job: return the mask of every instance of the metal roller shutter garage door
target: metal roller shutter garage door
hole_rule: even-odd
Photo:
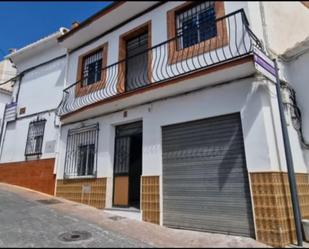
[[[240,115],[239,113],[162,127],[163,163],[163,222],[164,226],[240,235],[254,237],[254,228],[250,194],[248,176],[246,165]]]

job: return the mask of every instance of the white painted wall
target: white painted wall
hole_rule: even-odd
[[[252,149],[246,148],[248,166],[251,171],[286,170],[281,129],[279,116],[274,87],[271,83],[264,83],[264,86],[254,85],[248,90],[239,88],[238,91],[228,91],[238,102],[238,108],[232,106],[229,101],[224,101],[224,107],[221,111],[217,111],[220,103],[209,109],[209,113],[198,114],[194,115],[195,108],[190,108],[190,114],[173,115],[173,116],[166,114],[173,111],[172,107],[172,102],[165,106],[160,108],[159,114],[154,113],[150,114],[144,110],[135,115],[135,109],[132,109],[133,114],[133,119],[143,119],[144,123],[145,134],[151,134],[144,137],[145,147],[143,162],[147,167],[143,174],[153,174],[152,169],[148,171],[148,167],[155,169],[160,173],[160,167],[157,166],[161,164],[158,154],[160,149],[159,130],[150,124],[156,124],[158,128],[163,124],[161,120],[163,116],[165,121],[171,123],[183,120],[190,120],[196,118],[200,115],[204,117],[215,115],[219,115],[222,111],[228,105],[231,110],[241,110],[243,116],[247,111],[251,118],[244,118],[243,121],[247,127],[254,126],[260,124],[259,128],[245,130],[245,134],[249,136],[244,141],[252,145]],[[69,85],[76,82],[78,57],[86,52],[107,42],[108,42],[108,47],[107,66],[118,61],[119,36],[124,33],[150,20],[152,24],[152,46],[167,40],[167,33],[166,12],[171,9],[183,3],[184,2],[169,2],[119,28],[113,32],[82,48],[69,55],[68,72],[66,81]],[[267,20],[268,28],[266,30],[268,38],[269,32],[273,32],[269,42],[274,46],[278,46],[279,39],[275,40],[274,30],[277,25],[282,25],[282,18],[286,25],[290,13],[296,13],[299,9],[301,12],[300,19],[297,19],[297,23],[308,15],[303,12],[302,5],[291,3],[281,3],[278,5],[274,2],[263,5]],[[246,3],[238,1],[225,1],[225,14],[227,14],[243,8],[248,18],[251,28],[260,39],[264,39],[264,33],[261,12],[261,7],[259,2],[254,2]],[[113,139],[108,135],[108,143],[111,148],[103,147],[104,155],[99,154],[102,158],[102,165],[110,165],[112,160]],[[298,147],[293,145],[296,160],[295,165],[296,171],[302,172],[306,172],[306,168],[304,162],[301,152]],[[295,40],[300,39],[303,35],[295,35],[283,42],[278,48],[282,50],[288,48]],[[106,134],[110,134],[112,121],[107,126],[103,121],[100,133],[102,137],[104,129]],[[218,90],[213,96],[215,102],[217,100],[227,99],[225,95]],[[99,169],[99,175],[104,176],[110,175],[112,168],[109,166],[105,169]],[[66,128],[63,129],[61,136],[62,146],[65,146]],[[269,16],[276,13],[280,16],[269,19]],[[279,29],[284,33],[282,38],[286,38],[287,31],[282,31],[282,26]],[[146,153],[147,143],[152,153],[150,154]],[[288,32],[292,31],[291,21],[288,25]],[[174,107],[178,109],[179,103],[185,101],[179,101]],[[62,177],[61,166],[58,178]],[[255,120],[250,116],[254,113]],[[203,99],[203,105],[208,102]],[[211,93],[205,92],[205,96]],[[61,159],[59,159],[59,165],[61,165]],[[160,101],[158,105],[163,105]],[[226,109],[226,113],[230,112]],[[120,120],[115,122],[123,122]],[[186,102],[186,109],[188,105]],[[145,114],[139,114],[145,112]]]
[[[122,111],[97,118],[69,125],[62,126],[61,130],[60,147],[57,168],[57,179],[62,179],[64,171],[66,144],[67,135],[69,129],[81,127],[81,125],[90,125],[98,122],[100,129],[99,133],[98,156],[98,177],[106,177],[111,180],[113,173],[114,145],[115,133],[115,126],[121,124],[132,122],[139,120],[143,121],[143,176],[162,175],[162,167],[161,126],[194,120],[237,112],[241,113],[243,131],[247,166],[249,172],[282,171],[286,171],[285,164],[281,162],[280,158],[278,148],[282,150],[282,140],[278,142],[275,136],[275,131],[279,128],[273,123],[272,108],[269,96],[269,83],[265,82],[261,82],[253,78],[249,78],[237,82],[206,90],[202,90],[172,98],[133,108],[127,110],[128,116],[124,119]],[[107,207],[110,207],[112,195],[112,181],[108,181],[107,192]],[[303,168],[297,167],[295,172],[307,172]]]
[[[241,13],[235,15],[224,20],[228,34],[228,45],[192,58],[170,65],[167,62],[167,44],[159,46],[152,50],[152,61],[153,67],[152,82],[158,82],[171,77],[200,68],[207,65],[211,65],[249,52],[251,45],[251,40],[249,35],[244,28]],[[94,42],[70,54],[68,68],[68,75],[66,81],[68,85],[74,84],[77,80],[78,60],[79,56],[107,42],[108,46],[107,66],[116,63],[119,59],[119,37],[123,34],[151,20],[152,32],[151,40],[152,47],[168,40],[167,31],[167,11],[184,3],[182,2],[169,2],[136,19]],[[75,110],[84,105],[94,103],[107,97],[110,97],[118,93],[116,87],[118,79],[117,77],[118,65],[114,65],[106,70],[106,78],[107,86],[95,92],[90,93],[87,95],[76,98],[75,93],[75,89],[76,85],[70,88],[67,95],[65,108],[61,109],[61,113],[67,113]],[[225,13],[226,15],[237,10],[244,9],[248,16],[250,13],[246,2],[233,2],[227,1],[225,4]]]
[[[68,86],[76,82],[77,78],[78,57],[83,54],[107,42],[108,42],[107,66],[117,62],[119,59],[119,37],[123,34],[143,24],[148,21],[151,21],[152,27],[152,47],[167,40],[167,11],[176,7],[184,3],[184,1],[178,1],[176,2],[168,2],[160,6],[136,19],[128,23],[109,34],[86,46],[70,54],[68,68],[68,74],[67,78]],[[227,1],[224,3],[225,7],[225,14],[227,14],[242,8],[249,14],[248,11],[247,3],[239,1],[231,2],[233,1]],[[223,53],[220,50],[219,53]]]
[[[30,121],[36,120],[37,115],[25,118],[19,119],[16,121],[10,122],[7,124],[7,128],[5,132],[4,143],[1,159],[1,163],[8,162],[12,162],[25,161],[25,157],[24,155],[26,144],[29,125]],[[54,126],[55,114],[53,112],[45,113],[39,116],[43,118],[47,119],[43,141],[42,153],[41,159],[50,158],[55,158],[55,152],[51,153],[46,153],[46,146],[48,142],[56,143],[58,132],[58,128]]]
[[[66,50],[58,45],[57,41],[57,37],[55,37],[51,40],[43,43],[38,46],[33,48],[29,48],[29,50],[23,52],[23,53],[16,55],[12,55],[12,57],[14,64],[16,64],[18,72],[20,73],[28,69],[46,62],[54,58],[56,58],[65,54]]]
[[[26,113],[18,116],[26,116],[31,114],[48,110],[55,109],[59,104],[62,98],[63,94],[62,89],[63,91],[65,68],[65,58],[63,58],[39,67],[37,69],[27,72],[21,80],[18,101],[18,110],[23,107],[26,107]]]
[[[309,22],[309,13],[308,8],[303,5],[300,1],[263,1],[260,3],[264,6],[265,20],[265,27],[268,39],[269,46],[273,53],[280,55],[284,53],[288,49],[294,47],[297,43],[302,41],[309,36],[309,25],[307,25]]]
[[[28,131],[30,122],[37,119],[38,116],[47,120],[45,128],[41,159],[48,158],[53,158],[57,155],[55,153],[57,140],[59,133],[57,125],[58,123],[58,117],[55,116],[55,110],[59,104],[62,98],[66,65],[66,60],[65,56],[62,59],[52,60],[58,57],[65,55],[65,51],[57,42],[57,36],[53,35],[51,39],[44,40],[42,44],[39,42],[33,47],[29,47],[26,49],[21,49],[22,53],[17,51],[16,55],[12,55],[12,59],[16,65],[19,73],[23,72],[23,77],[20,77],[14,86],[12,97],[13,101],[17,101],[17,120],[8,123],[4,132],[4,141],[2,146],[1,163],[8,162],[24,161],[26,159],[24,155],[26,144]],[[25,114],[20,115],[19,112],[22,107],[26,108]],[[48,144],[51,145],[51,152],[47,152]],[[46,63],[43,65],[39,64]]]
[[[0,90],[0,104],[4,104],[2,105],[9,103],[11,99],[11,93],[6,91],[1,91],[1,88]]]
[[[149,104],[127,109],[128,115],[125,119],[121,111],[85,121],[63,126],[61,130],[59,145],[59,156],[57,160],[57,179],[62,179],[64,172],[66,145],[68,130],[86,125],[94,124],[98,122],[100,127],[99,133],[97,177],[107,177],[107,208],[112,205],[112,185],[114,152],[115,126],[139,120],[143,121],[143,176],[162,175],[162,154],[161,127],[167,125],[226,114],[237,112],[241,113],[247,167],[249,172],[286,171],[286,166],[281,128],[275,86],[271,83],[261,78],[250,78],[222,86],[154,102]],[[299,26],[299,19],[294,23],[289,20],[290,13],[285,14],[290,8],[296,10],[301,7],[290,2],[286,5],[279,4],[283,9],[277,10],[278,6],[273,3],[265,4],[266,18],[278,12],[278,16],[267,20],[266,38],[263,28],[260,4],[259,2],[237,2],[225,1],[225,14],[230,13],[241,8],[245,10],[252,30],[260,39],[269,38],[268,42],[280,53],[293,45],[295,41],[301,39],[303,34],[293,35],[287,38],[287,34],[293,30],[293,26]],[[66,81],[68,86],[76,81],[78,57],[92,49],[108,42],[107,66],[118,61],[119,36],[124,33],[150,20],[152,24],[152,46],[167,40],[166,12],[183,2],[167,2],[167,3],[123,26],[102,38],[76,51],[69,56],[68,71]],[[301,148],[294,130],[289,126],[295,170],[297,172],[308,173],[306,161],[309,156]],[[281,38],[276,37],[276,25],[280,26],[282,34]],[[304,97],[308,90],[302,87],[302,93]],[[283,32],[281,25],[287,25],[288,29]],[[305,18],[306,14],[302,12],[300,20]],[[303,106],[309,106],[304,101]]]
[[[306,52],[290,61],[285,63],[282,68],[284,72],[284,76],[287,81],[292,87],[296,92],[296,98],[297,104],[300,109],[302,117],[302,130],[304,138],[306,143],[309,144],[309,108],[308,110],[309,102],[308,96],[309,88],[309,73],[308,69],[309,61],[309,51]],[[305,159],[308,168],[309,170],[309,151],[302,148],[300,144],[298,135],[291,122],[289,119],[289,130],[291,138],[293,142],[293,150],[296,150],[294,157],[298,160],[301,157],[298,155],[302,155]]]
[[[286,68],[288,80],[289,84],[295,89],[296,93],[297,101],[302,114],[303,124],[303,131],[305,139],[309,144],[309,101],[308,97],[309,87],[309,73],[308,69],[309,61],[309,51],[287,64]]]

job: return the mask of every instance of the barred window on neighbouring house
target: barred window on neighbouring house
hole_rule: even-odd
[[[101,80],[102,62],[102,57],[103,53],[102,49],[100,49],[95,52],[88,55],[83,58],[82,73],[82,86],[87,86],[95,83]]]
[[[87,126],[82,128],[74,129],[69,130],[67,140],[66,154],[65,161],[65,167],[64,176],[65,178],[72,177],[95,176],[96,174],[97,147],[98,139],[98,124]]]
[[[207,40],[216,36],[217,35],[216,18],[215,6],[213,1],[208,1],[196,5],[196,4],[177,13],[176,16],[176,33],[178,38],[177,47],[179,49],[183,49],[194,45]]]
[[[42,149],[44,133],[46,120],[44,119],[40,120],[32,121],[29,125],[28,134],[27,139],[25,152],[25,156],[30,156],[41,155],[42,153]]]

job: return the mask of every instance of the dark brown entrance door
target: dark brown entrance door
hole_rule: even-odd
[[[114,173],[114,191],[113,206],[127,207],[132,206],[139,208],[140,202],[140,180],[142,172],[142,121],[116,127],[115,150]]]

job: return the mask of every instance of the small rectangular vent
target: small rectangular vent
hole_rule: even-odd
[[[23,107],[19,109],[19,114],[22,115],[26,113],[26,107]]]

